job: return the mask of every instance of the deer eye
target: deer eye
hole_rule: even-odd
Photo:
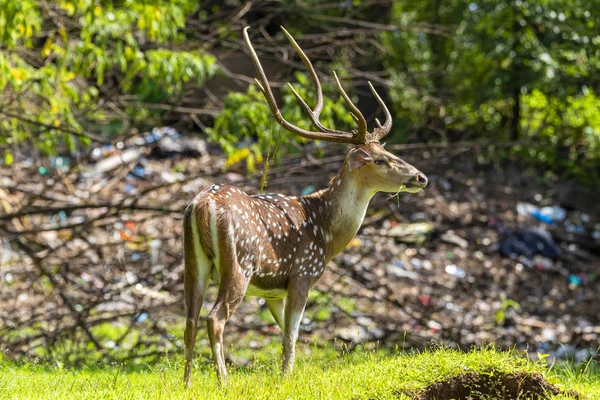
[[[376,159],[378,160],[375,160],[375,164],[378,165],[382,165],[386,163],[382,160],[380,159]]]

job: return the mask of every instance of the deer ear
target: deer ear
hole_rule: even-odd
[[[351,171],[358,169],[362,167],[368,163],[372,161],[372,159],[368,153],[362,149],[358,148],[351,150],[348,156],[348,163],[349,167],[348,170]]]

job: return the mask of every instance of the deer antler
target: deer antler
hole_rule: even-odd
[[[311,109],[301,96],[300,96],[289,82],[287,83],[298,101],[310,117],[313,124],[321,132],[330,133],[338,135],[349,134],[346,132],[328,128],[322,125],[319,118],[323,105],[323,97],[320,82],[315,70],[310,61],[306,55],[294,39],[285,28],[281,27],[283,32],[290,42],[304,63],[309,73],[316,91],[317,102],[314,109]],[[349,106],[359,114],[362,119],[360,120],[364,125],[363,129],[359,122],[358,132],[366,132],[366,121],[358,109],[349,101]],[[345,94],[344,90],[339,86],[344,96]],[[346,102],[350,100],[345,95]]]
[[[308,139],[323,140],[332,142],[358,144],[366,143],[370,138],[367,137],[367,125],[364,117],[353,103],[345,92],[336,76],[336,81],[339,89],[344,99],[353,112],[353,118],[357,121],[358,129],[351,132],[342,131],[326,128],[319,120],[319,116],[322,110],[322,93],[320,83],[315,71],[308,58],[290,34],[282,27],[284,33],[298,54],[302,59],[309,72],[317,93],[317,104],[313,110],[308,105],[295,90],[292,85],[288,83],[298,101],[308,114],[312,122],[320,132],[309,131],[294,125],[287,121],[281,114],[261,64],[248,36],[248,26],[243,31],[244,38],[249,50],[252,59],[258,74],[256,81],[259,87],[263,93],[270,107],[272,114],[278,123],[285,129]]]
[[[392,118],[390,113],[388,109],[383,101],[374,88],[370,81],[368,83],[370,88],[373,94],[380,106],[384,110],[385,120],[384,125],[382,125],[377,118],[376,120],[377,126],[371,134],[371,141],[378,141],[386,135],[388,134],[392,126]]]

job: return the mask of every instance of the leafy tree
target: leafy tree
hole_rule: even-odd
[[[144,1],[135,0],[111,1],[82,0],[49,2],[0,0],[0,93],[0,148],[5,148],[5,163],[12,163],[10,148],[30,140],[45,153],[55,152],[59,144],[64,144],[73,152],[79,143],[88,144],[91,139],[104,140],[88,131],[118,135],[127,132],[131,124],[140,127],[155,114],[147,103],[160,102],[176,102],[182,95],[184,82],[191,82],[201,85],[217,72],[216,59],[202,50],[182,50],[186,38],[181,30],[185,25],[187,16],[199,8],[198,1],[183,0],[171,1],[166,0]]]
[[[406,130],[401,135],[417,130],[422,138],[464,138],[477,136],[499,140],[534,139],[541,148],[526,147],[519,154],[559,169],[566,167],[576,174],[583,175],[583,165],[576,167],[581,161],[588,168],[600,159],[597,145],[600,135],[600,126],[597,120],[599,99],[600,80],[595,72],[600,64],[599,44],[600,6],[592,0],[539,2],[485,0],[477,2],[458,0],[433,0],[425,2],[395,1],[391,21],[399,26],[401,30],[384,34],[386,65],[394,84],[390,94],[396,107],[404,116]],[[416,24],[432,28],[428,32],[415,32],[401,28]]]

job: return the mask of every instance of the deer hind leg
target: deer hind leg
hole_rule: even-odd
[[[185,302],[187,313],[186,325],[184,337],[186,359],[185,363],[184,382],[188,387],[191,382],[191,376],[193,356],[197,333],[198,318],[206,292],[210,278],[210,273],[212,265],[201,245],[195,216],[194,207],[190,206],[186,211],[184,217],[184,245],[185,263],[184,284]]]
[[[214,306],[210,312],[207,319],[207,325],[210,343],[213,355],[217,365],[217,374],[221,383],[226,383],[227,377],[227,373],[225,362],[223,340],[223,332],[225,324],[233,314],[245,296],[250,279],[250,274],[246,275],[239,265],[236,258],[234,249],[229,249],[226,251],[220,251],[219,268],[220,281],[218,295]]]

